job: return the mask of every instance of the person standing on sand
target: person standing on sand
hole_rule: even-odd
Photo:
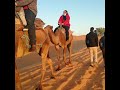
[[[96,33],[94,33],[94,27],[92,27],[91,26],[90,31],[86,36],[86,40],[85,38],[86,45],[90,52],[91,63],[90,67],[91,65],[93,68],[94,64],[98,64],[97,56],[98,42],[98,37]],[[94,57],[95,57],[95,58],[94,59]]]
[[[25,16],[27,23],[28,33],[30,41],[29,43],[31,46],[32,47],[28,50],[31,52],[36,51],[36,38],[35,27],[34,23],[37,13],[37,0],[24,0],[20,1],[16,1],[15,4],[15,5],[19,7],[23,7],[24,8]]]
[[[102,50],[103,60],[104,58],[104,65],[105,63],[105,32],[104,34],[101,38],[99,42],[100,49]]]

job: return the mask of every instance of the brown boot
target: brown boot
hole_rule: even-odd
[[[36,52],[36,45],[31,45],[31,49],[30,47],[29,52]]]

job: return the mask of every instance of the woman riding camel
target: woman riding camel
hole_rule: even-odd
[[[65,29],[66,33],[66,42],[69,38],[69,31],[68,31],[70,28],[70,17],[67,10],[64,10],[63,13],[62,17],[61,15],[58,22],[58,25],[63,25],[61,26]],[[55,32],[57,29],[56,27]]]

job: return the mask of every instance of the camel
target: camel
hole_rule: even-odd
[[[69,40],[66,41],[66,38],[65,29],[61,27],[57,30],[56,30],[55,34],[52,29],[53,29],[53,27],[49,25],[44,28],[48,33],[50,40],[55,46],[55,48],[57,52],[58,64],[58,69],[57,67],[56,71],[60,70],[60,52],[59,47],[62,47],[63,49],[63,58],[65,65],[66,65],[70,64],[68,65],[72,65],[71,60],[71,56],[72,42],[73,38],[72,31],[69,30]],[[68,47],[69,55],[69,63],[67,64],[66,59],[66,51]]]
[[[50,43],[50,39],[47,32],[45,31],[43,30],[45,29],[39,28],[37,27],[38,30],[36,30],[36,36],[37,44],[38,42],[41,46],[40,45],[39,55],[41,56],[42,62],[42,69],[40,81],[42,84],[45,74],[46,68],[46,64],[47,62],[50,67],[52,78],[54,78],[54,74],[53,70],[52,61],[50,57],[49,56],[49,51]],[[23,25],[19,22],[21,21],[15,17],[15,22],[16,20],[15,26],[15,30],[16,28],[15,33],[15,55],[16,54],[19,47],[19,43],[20,44],[22,45],[20,41],[21,41],[20,38],[24,33],[22,30],[23,29]],[[17,85],[16,86],[20,89],[18,90],[22,90],[20,78],[18,68],[17,70],[17,66],[15,62],[15,70],[16,74],[15,72],[16,83]],[[24,47],[20,48],[23,49],[24,49]],[[17,58],[16,55],[15,56],[15,58]]]

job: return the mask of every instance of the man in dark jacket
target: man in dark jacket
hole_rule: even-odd
[[[34,23],[37,13],[37,0],[23,0],[19,1],[16,1],[15,5],[19,7],[23,7],[25,12],[25,16],[27,23],[28,33],[30,41],[29,44],[30,42],[31,47],[29,51],[32,52],[32,51],[36,51],[36,38],[35,27]]]
[[[86,45],[88,48],[90,52],[91,61],[91,65],[89,65],[93,67],[94,65],[94,61],[97,65],[98,61],[97,60],[97,55],[98,41],[98,37],[96,33],[94,33],[94,27],[92,27],[91,26],[90,31],[86,36]],[[95,55],[95,60],[93,60],[93,58]]]
[[[105,35],[102,37],[101,38],[99,42],[100,49],[102,50],[102,51],[104,62],[105,65]],[[105,33],[104,32],[104,34],[105,34]]]

